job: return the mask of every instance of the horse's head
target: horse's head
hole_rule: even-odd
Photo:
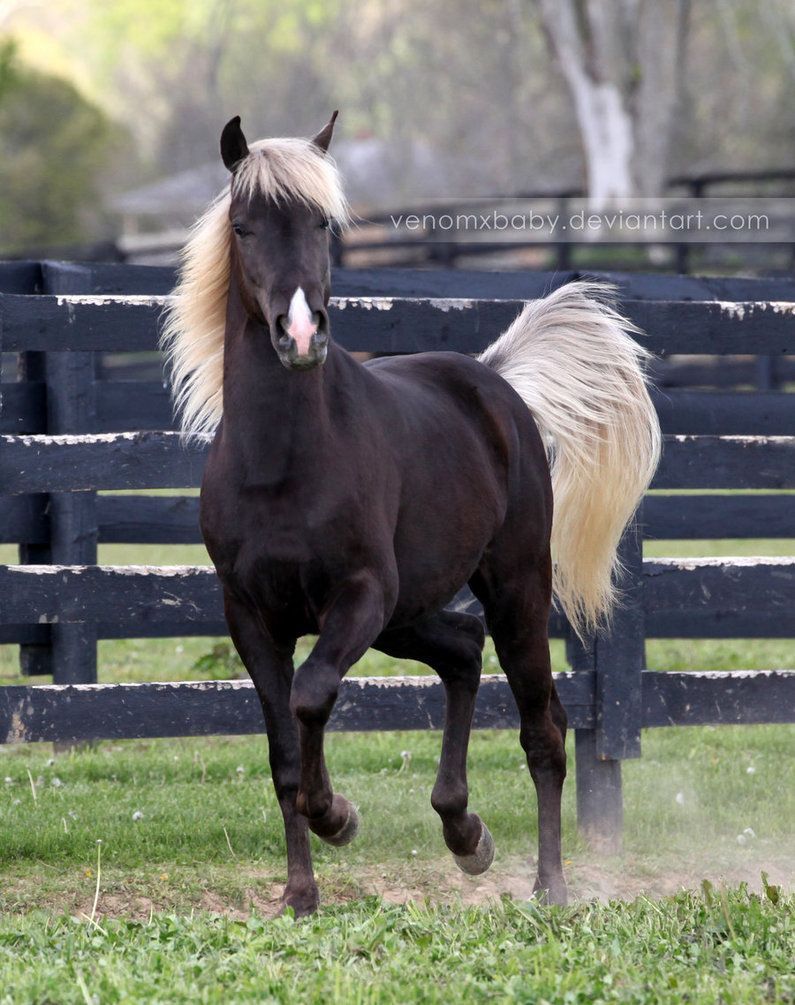
[[[221,136],[221,156],[232,175],[229,219],[233,234],[233,268],[236,273],[243,302],[250,315],[267,326],[273,346],[282,364],[289,369],[307,370],[325,362],[330,334],[327,307],[330,289],[329,224],[348,211],[336,171],[327,153],[337,114],[336,110],[327,125],[311,140],[277,140],[248,145],[237,116],[226,125]]]

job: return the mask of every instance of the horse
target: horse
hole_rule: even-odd
[[[656,469],[661,437],[645,379],[646,351],[631,337],[640,333],[617,311],[611,291],[593,282],[573,282],[526,306],[512,324],[477,359],[452,351],[358,361],[331,336],[329,230],[349,223],[350,212],[338,169],[328,152],[337,112],[314,138],[279,138],[247,143],[237,116],[222,129],[220,149],[230,182],[192,229],[161,337],[184,434],[214,433],[201,486],[200,519],[203,538],[222,585],[228,630],[261,702],[268,737],[270,767],[286,835],[287,879],[281,903],[299,916],[315,911],[320,901],[311,859],[309,832],[335,847],[353,840],[360,824],[354,804],[334,790],[324,756],[324,732],[345,673],[369,649],[427,664],[442,679],[446,706],[438,774],[430,796],[448,847],[462,871],[475,876],[488,870],[494,855],[493,837],[479,816],[468,809],[467,750],[482,664],[484,628],[480,618],[449,606],[467,583],[479,602],[521,717],[519,737],[536,791],[538,812],[537,896],[560,905],[568,899],[561,858],[561,796],[566,770],[566,716],[551,675],[547,625],[553,597],[582,638],[607,623],[617,597],[617,545]],[[292,662],[297,639],[317,635],[312,652],[296,671]]]

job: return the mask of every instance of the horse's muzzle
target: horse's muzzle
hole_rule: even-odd
[[[308,351],[300,353],[295,339],[283,331],[276,341],[276,350],[282,365],[291,370],[309,370],[324,363],[328,352],[329,335],[327,329],[319,329],[311,336]]]

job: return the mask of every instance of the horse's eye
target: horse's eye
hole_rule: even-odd
[[[321,221],[319,225],[320,229],[328,229],[330,225],[330,222],[328,218],[324,217]]]
[[[248,230],[241,224],[237,223],[233,223],[232,228],[235,234],[240,237],[244,237],[249,236],[252,232]]]

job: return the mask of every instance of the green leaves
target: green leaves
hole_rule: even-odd
[[[768,900],[774,905],[778,905],[781,897],[781,887],[779,886],[770,884],[767,873],[763,871],[761,875],[764,893]]]
[[[26,67],[15,56],[13,47],[6,43],[0,50],[0,217],[3,221],[2,252],[10,252],[33,248],[56,248],[98,237],[104,223],[96,211],[100,201],[99,178],[111,155],[116,133],[100,109],[85,99],[71,83]]]

